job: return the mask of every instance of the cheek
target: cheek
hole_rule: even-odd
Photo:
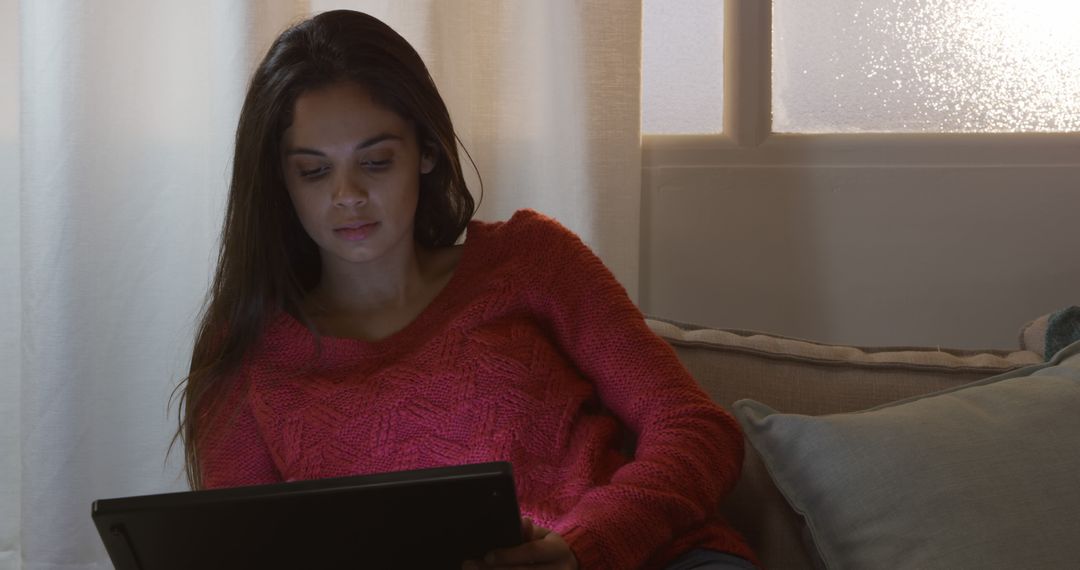
[[[298,216],[302,218],[302,205],[300,200],[298,200],[297,196],[292,189],[288,189],[287,193],[289,200]]]
[[[414,173],[403,176],[402,184],[400,185],[397,199],[403,208],[414,211],[419,200],[419,194],[420,190],[419,177]]]
[[[315,211],[314,205],[312,200],[306,199],[290,190],[288,193],[289,199],[298,218],[306,230],[310,233],[311,229],[310,225],[313,219]]]
[[[368,187],[370,200],[384,206],[389,206],[393,204],[407,204],[416,200],[419,192],[419,177],[415,172],[411,172],[404,168],[398,168],[391,172],[372,177]]]

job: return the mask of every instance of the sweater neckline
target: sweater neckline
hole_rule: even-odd
[[[358,352],[375,355],[384,353],[393,347],[406,346],[409,340],[418,336],[419,332],[432,328],[425,325],[434,320],[448,308],[471,271],[478,245],[476,240],[481,225],[479,221],[473,220],[468,223],[460,258],[447,283],[424,309],[411,321],[399,330],[384,338],[376,340],[367,340],[349,337],[318,335],[288,311],[282,311],[283,331],[294,339],[300,337],[322,344],[324,353],[329,355],[344,351],[354,355]]]

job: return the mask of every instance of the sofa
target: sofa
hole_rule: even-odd
[[[1046,316],[1023,326],[1017,350],[957,350],[938,347],[865,347],[833,345],[750,331],[717,329],[650,317],[647,325],[672,346],[705,392],[739,419],[747,439],[743,470],[736,488],[718,508],[747,539],[767,569],[839,568],[913,568],[1074,567],[1080,561],[1080,344],[1072,344],[1056,355],[1043,355]]]

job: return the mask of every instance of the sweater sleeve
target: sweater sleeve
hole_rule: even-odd
[[[268,447],[261,434],[253,405],[248,383],[238,375],[229,379],[230,385],[224,392],[224,398],[216,408],[215,413],[206,420],[206,432],[199,448],[199,461],[203,487],[207,489],[265,484],[278,482],[282,480]]]
[[[682,365],[672,348],[648,329],[640,312],[600,259],[575,235],[553,221],[536,216],[527,239],[534,242],[541,277],[531,302],[550,328],[559,345],[596,388],[604,405],[638,436],[635,457],[613,474],[609,484],[593,488],[554,527],[573,548],[582,568],[641,568],[657,550],[700,525],[716,511],[719,500],[735,486],[743,460],[743,439],[736,420],[710,400]]]

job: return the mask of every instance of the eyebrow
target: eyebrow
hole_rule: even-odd
[[[375,145],[388,140],[404,140],[400,136],[389,133],[383,133],[360,142],[354,147],[353,152],[361,150]],[[301,155],[326,156],[324,152],[314,149],[303,147],[288,149],[284,156]]]

